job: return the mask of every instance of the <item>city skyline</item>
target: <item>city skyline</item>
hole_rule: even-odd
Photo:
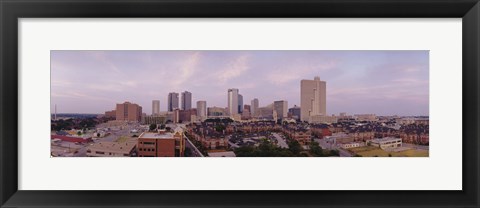
[[[152,112],[151,106],[152,100],[160,100],[160,111],[167,111],[168,104],[167,97],[170,92],[182,93],[186,91],[191,92],[190,104],[199,101],[206,101],[208,107],[227,107],[228,89],[236,88],[243,97],[243,104],[249,104],[254,98],[258,98],[261,107],[271,104],[275,101],[282,100],[288,101],[288,109],[295,105],[300,106],[300,79],[312,79],[315,75],[327,82],[327,115],[345,112],[352,114],[373,113],[379,115],[428,115],[429,80],[428,51],[51,51],[51,98],[52,112],[56,104],[59,113],[103,113],[114,108],[115,104],[127,101],[138,104],[144,108],[143,112]]]

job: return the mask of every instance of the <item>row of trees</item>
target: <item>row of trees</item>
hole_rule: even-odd
[[[234,151],[237,157],[292,157],[297,156],[289,149],[285,148],[281,148],[272,143],[268,140],[266,139],[262,139],[258,147],[252,146],[244,146],[234,149]]]
[[[94,118],[76,118],[74,119],[68,119],[64,120],[62,119],[54,121],[51,122],[51,130],[58,131],[64,130],[81,129],[88,129],[93,128],[100,122],[98,119]]]
[[[290,139],[287,141],[289,148],[283,148],[279,147],[266,139],[262,139],[258,147],[254,146],[244,146],[234,149],[234,151],[237,157],[306,157],[310,156],[319,157],[340,156],[338,150],[323,150],[317,142],[311,142],[309,146],[309,150],[305,151],[298,142],[298,141]]]

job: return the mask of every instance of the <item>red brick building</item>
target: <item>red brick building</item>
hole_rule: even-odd
[[[183,157],[185,149],[185,140],[183,136],[183,131],[177,130],[173,133],[162,130],[158,132],[144,132],[139,136],[138,141],[137,148],[139,157]]]

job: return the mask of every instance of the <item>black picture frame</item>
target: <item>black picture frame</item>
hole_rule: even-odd
[[[479,95],[480,21],[480,5],[477,0],[285,0],[141,0],[96,1],[88,0],[0,0],[1,28],[0,44],[1,48],[0,123],[0,207],[7,207],[479,207],[479,116]],[[354,18],[398,18],[462,18],[463,76],[462,98],[463,146],[463,191],[457,191],[26,191],[18,190],[18,79],[18,18],[139,18],[161,17],[216,18],[287,17],[298,18],[302,17],[323,18],[329,17]]]

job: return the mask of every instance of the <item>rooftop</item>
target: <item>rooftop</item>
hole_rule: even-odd
[[[229,151],[225,152],[212,152],[208,153],[208,156],[211,157],[236,157],[235,153],[232,151]]]
[[[87,149],[89,149],[93,151],[105,151],[117,153],[127,154],[136,146],[137,142],[135,141],[129,141],[125,142],[120,142],[122,143],[116,142],[103,142],[95,143],[87,147]]]
[[[140,138],[157,139],[171,139],[175,136],[172,133],[168,132],[160,132],[162,133],[154,132],[144,132],[138,137]]]
[[[401,140],[401,138],[387,137],[383,138],[376,138],[371,141],[374,142],[385,142],[392,141]]]

